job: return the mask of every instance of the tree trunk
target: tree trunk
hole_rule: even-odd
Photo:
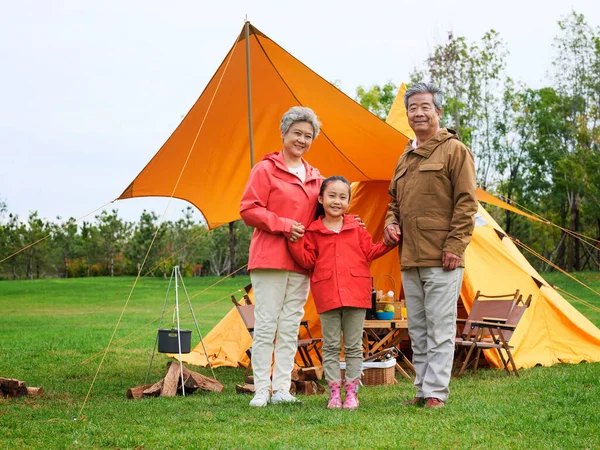
[[[569,199],[569,203],[570,217],[568,229],[573,232],[577,232],[578,225],[579,207],[581,199],[578,193],[570,193],[568,197]],[[568,241],[567,270],[567,272],[571,272],[578,267],[578,261],[576,261],[576,256],[579,252],[578,245],[578,239],[574,236],[570,234]]]
[[[114,252],[112,251],[110,251],[109,256],[109,273],[112,278],[114,275]]]
[[[235,277],[234,271],[235,269],[235,252],[236,242],[234,226],[234,222],[229,222],[229,236],[230,258],[230,262],[229,273],[234,275],[231,277]]]

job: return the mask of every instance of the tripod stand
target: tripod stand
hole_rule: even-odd
[[[158,345],[158,351],[164,353],[174,353],[174,347],[167,342],[166,347],[169,349],[162,352],[159,338],[169,335],[176,338],[177,343],[176,347],[179,359],[182,391],[183,396],[185,396],[185,390],[183,374],[182,353],[190,353],[190,346],[189,342],[185,342],[182,348],[182,332],[186,332],[185,336],[191,339],[191,330],[180,330],[179,299],[179,284],[180,282],[188,305],[206,357],[208,365],[211,370],[213,378],[216,379],[212,365],[209,359],[192,305],[180,271],[179,266],[174,266],[169,283],[159,322],[156,338],[145,379],[145,383],[147,383],[156,350]],[[171,322],[172,326],[171,331],[162,329],[163,319],[171,287],[174,281],[175,290],[175,305]],[[176,321],[176,328],[173,326]]]

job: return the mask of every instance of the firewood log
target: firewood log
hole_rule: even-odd
[[[169,362],[167,366],[168,366],[167,373],[165,376],[163,385],[160,396],[165,397],[172,397],[176,396],[177,392],[178,384],[180,381],[180,376],[181,372],[179,362]]]
[[[199,388],[205,391],[222,392],[224,387],[221,383],[216,380],[212,378],[207,377],[199,373],[190,370],[184,366],[183,369],[184,377],[189,374],[194,380],[197,384]]]
[[[305,380],[314,381],[318,381],[322,379],[324,373],[324,369],[321,365],[317,367],[311,367],[301,368],[300,371],[302,373],[304,381]]]
[[[145,390],[153,386],[153,384],[146,384],[138,386],[128,389],[126,394],[127,398],[132,399],[139,399],[143,397],[143,394]]]
[[[143,396],[146,397],[156,397],[160,396],[164,381],[164,378],[163,378],[149,387],[143,391]]]
[[[252,395],[255,391],[254,386],[253,384],[246,384],[244,385],[236,385],[236,392],[239,393],[252,393]]]

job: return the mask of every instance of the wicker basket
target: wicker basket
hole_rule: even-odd
[[[376,385],[392,385],[397,384],[395,377],[395,371],[396,359],[392,358],[383,362],[363,362],[363,373],[361,377],[361,381],[363,385],[375,386]],[[341,378],[343,381],[345,377],[345,362],[340,362]]]
[[[407,318],[402,316],[402,308],[406,308],[406,303],[404,299],[399,301],[395,301],[391,302],[385,301],[377,301],[376,306],[377,310],[383,310],[386,304],[391,304],[394,306],[394,313],[393,320],[401,320]]]

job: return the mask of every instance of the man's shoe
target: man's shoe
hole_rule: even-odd
[[[266,407],[269,402],[269,398],[270,394],[268,389],[262,389],[258,391],[257,391],[254,396],[252,400],[250,401],[249,405],[253,407]]]
[[[445,406],[445,402],[439,399],[434,397],[431,397],[426,399],[425,408],[441,408]]]
[[[421,407],[425,405],[425,398],[421,397],[414,397],[413,399],[406,401],[402,402],[403,407],[404,406],[417,406]]]
[[[274,392],[272,396],[271,397],[271,404],[290,403],[294,403],[301,404],[302,402],[294,397],[294,396],[284,390],[279,390],[275,392]]]

